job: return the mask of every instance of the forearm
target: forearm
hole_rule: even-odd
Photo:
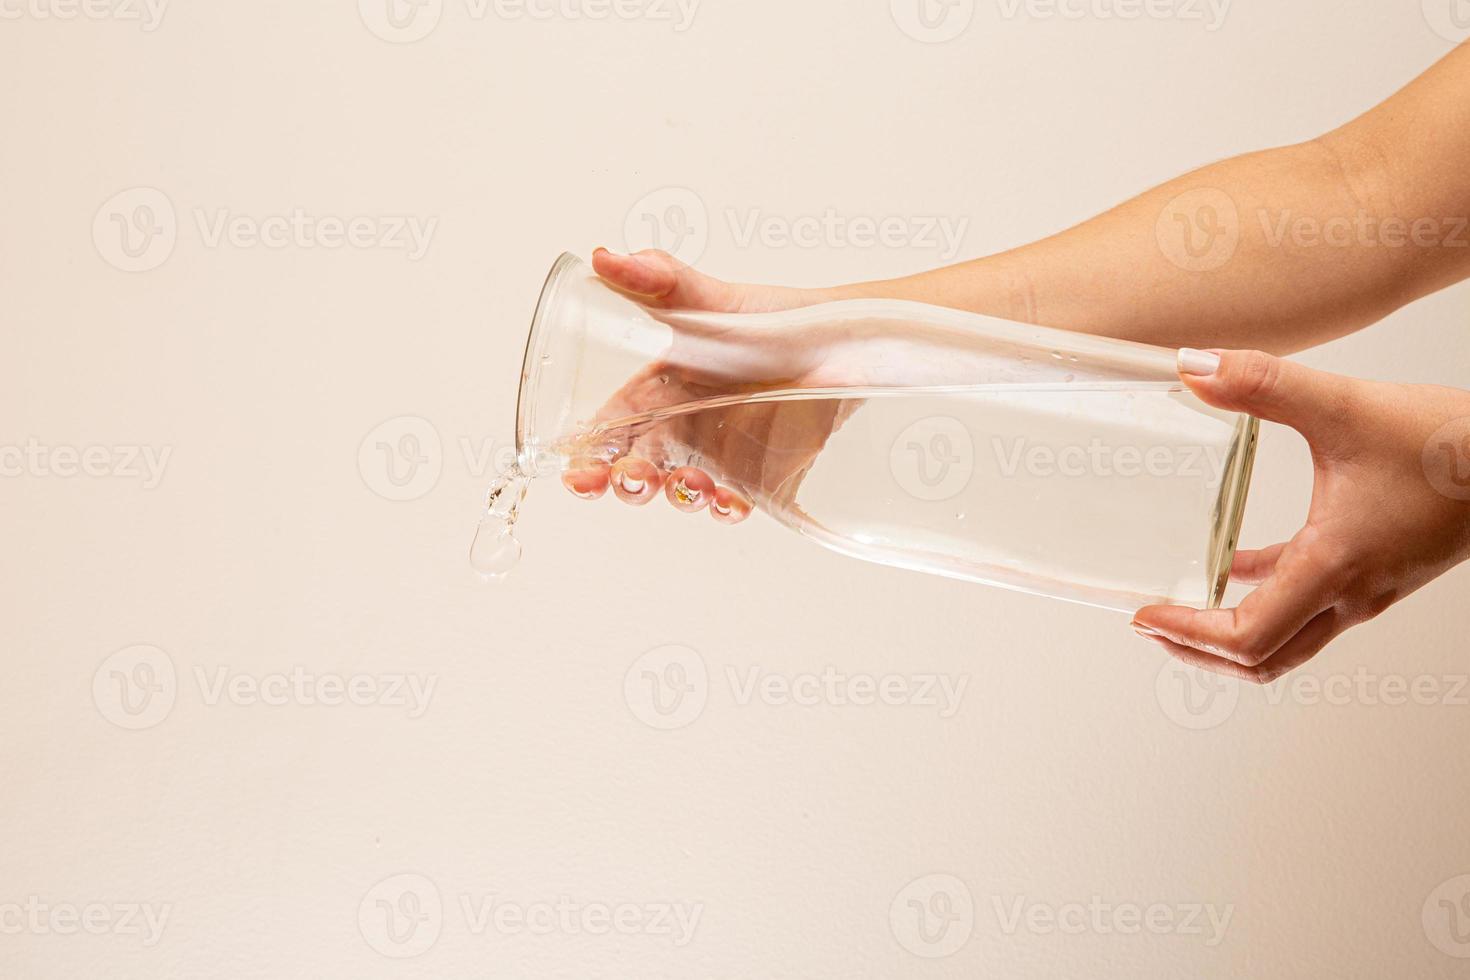
[[[1470,50],[1460,49],[1390,100],[1349,125],[1316,140],[1224,161],[1175,179],[1067,231],[1008,252],[903,279],[844,287],[837,294],[915,299],[1025,321],[1171,346],[1257,348],[1279,353],[1299,350],[1369,325],[1408,302],[1470,274]]]

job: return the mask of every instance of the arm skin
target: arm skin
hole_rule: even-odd
[[[1254,683],[1268,683],[1310,659],[1342,632],[1370,619],[1470,556],[1470,390],[1364,381],[1318,372],[1278,357],[1365,328],[1398,308],[1470,275],[1470,45],[1464,45],[1388,101],[1340,129],[1308,142],[1235,158],[1185,175],[1067,231],[1012,251],[902,279],[813,290],[726,284],[655,251],[627,257],[600,250],[592,257],[598,274],[653,305],[731,312],[761,312],[849,298],[901,298],[1164,346],[1211,349],[1180,351],[1181,378],[1204,402],[1292,427],[1306,439],[1314,461],[1314,496],[1304,525],[1290,541],[1237,553],[1232,577],[1257,587],[1235,608],[1203,611],[1171,605],[1139,609],[1132,626],[1144,638],[1186,663]],[[612,465],[567,474],[568,488],[592,497],[612,486],[626,503],[647,503],[662,485],[700,489],[698,504],[678,508],[696,513],[706,496],[725,503],[715,518],[737,524],[752,506],[690,466],[666,476],[655,462],[631,456]],[[817,425],[811,442],[818,452],[829,428]],[[1292,230],[1301,218],[1312,222],[1305,233]]]
[[[1401,306],[1470,276],[1470,230],[1462,224],[1470,212],[1470,45],[1464,45],[1385,102],[1340,129],[1301,144],[1254,153],[1211,165],[1166,183],[1069,230],[1007,252],[902,279],[817,291],[821,298],[878,297],[913,299],[1029,322],[1173,347],[1255,348],[1279,354],[1301,350],[1367,327]],[[1220,227],[1239,231],[1238,247],[1222,266],[1198,271],[1182,267],[1184,226],[1168,212],[1180,195],[1186,219],[1196,217],[1199,204],[1219,204]],[[1290,233],[1291,222],[1310,217],[1320,229],[1335,221],[1336,244]],[[1409,232],[1416,220],[1434,222],[1417,245]],[[1401,220],[1398,233],[1381,225],[1386,218]],[[1195,244],[1207,242],[1201,225],[1195,224]]]

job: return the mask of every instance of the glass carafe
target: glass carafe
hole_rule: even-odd
[[[1257,420],[1206,406],[1179,382],[1175,351],[904,301],[845,301],[764,314],[724,314],[656,308],[610,287],[576,256],[562,255],[551,271],[533,319],[519,391],[517,442],[519,475],[535,478],[640,455],[667,472],[691,465],[753,501],[757,510],[832,550],[865,560],[1125,611],[1158,601],[1216,607],[1228,580],[1255,450]]]

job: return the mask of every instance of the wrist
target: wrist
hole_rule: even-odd
[[[809,303],[829,302],[857,299],[887,299],[919,302],[1030,323],[1038,323],[1034,290],[1018,264],[1008,261],[1005,256],[994,256],[958,265],[893,279],[867,281],[802,291]]]

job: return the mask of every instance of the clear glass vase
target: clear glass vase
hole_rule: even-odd
[[[536,310],[524,362],[517,415],[518,476],[530,479],[613,462],[629,454],[648,459],[666,473],[691,465],[753,501],[757,510],[836,552],[875,562],[1130,612],[1152,602],[1218,606],[1231,568],[1256,445],[1257,421],[1206,406],[1180,383],[1171,350],[902,301],[844,301],[766,314],[723,314],[655,308],[611,287],[575,256],[563,255],[553,267]],[[501,513],[519,506],[522,487]]]

